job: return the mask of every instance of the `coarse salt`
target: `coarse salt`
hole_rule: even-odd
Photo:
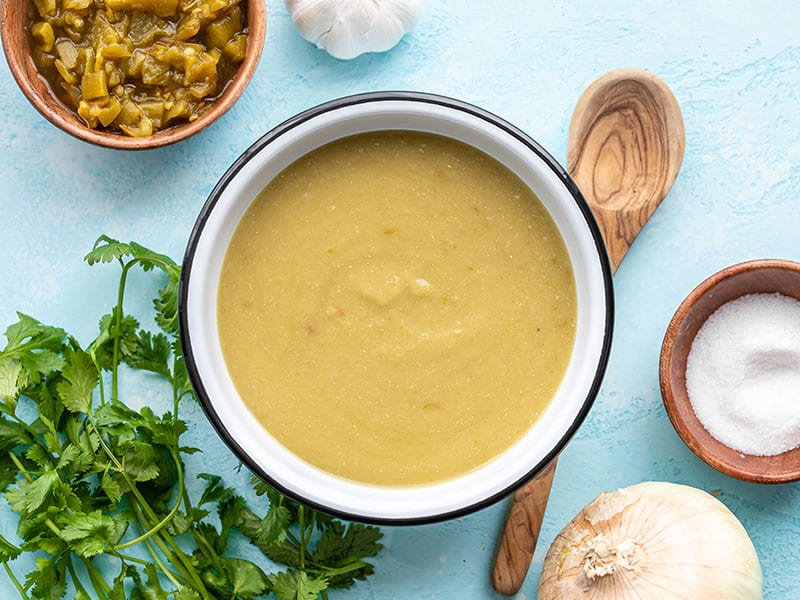
[[[696,335],[687,358],[686,385],[690,401],[699,420],[712,436],[729,447],[743,453],[762,456],[775,455],[800,446],[800,301],[781,294],[758,293],[745,295],[724,304],[708,318]]]

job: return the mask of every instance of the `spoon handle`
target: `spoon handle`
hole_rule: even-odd
[[[637,235],[671,187],[677,176],[684,152],[684,127],[679,105],[669,88],[653,74],[637,69],[620,69],[608,73],[591,84],[580,97],[573,112],[568,139],[568,165],[570,174],[587,200],[603,236],[612,271],[616,270]],[[556,464],[555,458],[545,469],[513,495],[492,571],[492,583],[496,591],[508,595],[516,594],[521,587],[532,559],[550,492]]]
[[[498,547],[492,574],[492,584],[495,590],[506,595],[512,595],[519,591],[529,569],[541,526],[555,471],[557,459],[554,460],[536,477],[513,494],[500,543]]]

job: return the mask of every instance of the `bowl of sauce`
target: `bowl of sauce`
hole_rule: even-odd
[[[440,96],[407,92],[377,92],[338,99],[306,111],[265,134],[232,165],[213,190],[196,223],[186,251],[180,297],[180,319],[190,377],[212,424],[241,460],[282,492],[308,505],[347,518],[379,523],[420,523],[461,515],[496,501],[541,470],[574,434],[593,402],[607,361],[613,318],[613,296],[609,266],[600,234],[580,193],[557,162],[530,137],[498,117],[469,104]]]
[[[762,483],[782,483],[800,480],[800,414],[797,409],[797,396],[800,391],[800,263],[782,259],[756,259],[732,265],[710,276],[696,287],[679,306],[667,328],[662,346],[659,371],[662,396],[666,411],[679,436],[700,459],[721,472],[741,480]]]

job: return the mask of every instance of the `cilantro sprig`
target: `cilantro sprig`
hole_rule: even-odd
[[[179,341],[177,299],[180,268],[171,258],[135,243],[124,243],[102,235],[84,259],[90,264],[117,263],[121,269],[116,299],[109,313],[100,318],[98,336],[84,347],[62,328],[46,325],[23,313],[5,331],[6,345],[0,352],[0,490],[19,517],[17,544],[0,536],[0,563],[22,599],[57,600],[69,594],[77,600],[187,600],[275,598],[282,600],[325,600],[329,589],[349,587],[373,573],[373,566],[364,560],[379,553],[381,533],[376,527],[338,521],[287,499],[255,477],[251,480],[256,501],[265,500],[266,511],[262,516],[217,474],[197,473],[192,476],[203,483],[199,498],[191,499],[184,457],[200,450],[183,445],[181,439],[188,427],[178,414],[183,401],[194,399]],[[137,268],[158,273],[164,282],[152,302],[157,332],[147,330],[122,308],[130,271]],[[168,391],[172,409],[160,415],[149,405],[137,410],[123,402],[121,379],[141,372]],[[231,538],[242,535],[263,553],[263,562],[232,556]],[[13,562],[25,554],[32,554],[34,569],[18,578]]]

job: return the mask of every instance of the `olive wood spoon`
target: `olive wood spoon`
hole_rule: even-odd
[[[570,174],[587,201],[602,233],[614,273],[636,236],[670,189],[678,174],[684,151],[684,127],[679,105],[669,88],[658,78],[648,72],[636,69],[620,69],[605,74],[590,85],[580,97],[573,112],[569,131],[567,161]],[[554,460],[528,483],[513,494],[495,560],[491,581],[496,591],[508,595],[517,593],[526,577],[538,537],[550,491],[556,464]]]

